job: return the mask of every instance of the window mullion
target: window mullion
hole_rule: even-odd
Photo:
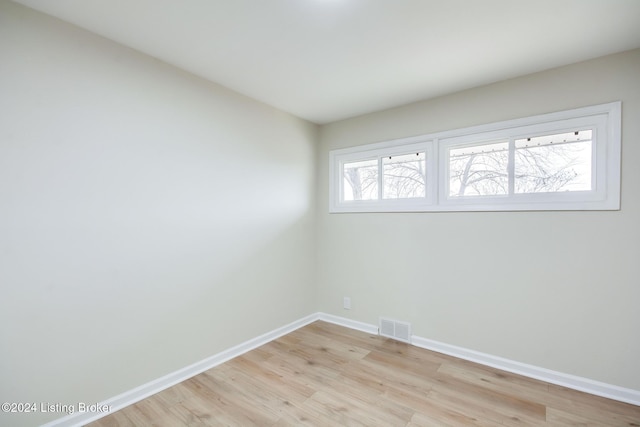
[[[439,160],[438,139],[435,139],[428,143],[427,142],[426,154],[427,159],[426,165],[427,169],[425,195],[427,197],[427,201],[431,204],[439,204],[439,184],[443,177],[441,174],[439,166]]]
[[[383,200],[383,188],[384,182],[383,171],[382,160],[382,156],[378,156],[378,200],[381,201]]]
[[[508,195],[511,196],[515,193],[515,139],[510,137],[509,142],[509,148],[507,169],[508,175]]]

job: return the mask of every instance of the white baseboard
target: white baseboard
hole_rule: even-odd
[[[640,406],[640,391],[634,390],[600,382],[586,378],[547,369],[464,348],[420,337],[413,335],[412,340],[412,345],[456,357],[509,372],[540,380],[572,389],[615,400]]]
[[[41,427],[68,427],[82,426],[139,401],[236,357],[318,320],[328,322],[374,335],[378,335],[378,326],[321,312],[317,312],[221,352],[208,358],[116,396],[99,404],[111,407],[110,413],[74,413],[46,424]],[[640,391],[625,388],[550,370],[447,344],[413,335],[411,339],[412,345],[521,375],[607,398],[640,406]]]
[[[321,313],[315,313],[223,351],[203,360],[128,391],[100,403],[101,406],[106,405],[110,407],[110,411],[106,413],[74,413],[45,424],[41,427],[70,427],[82,426],[139,401],[214,367],[300,328],[319,319]]]
[[[377,325],[373,325],[366,323],[353,320],[337,316],[324,313],[318,313],[318,320],[320,320],[349,328],[357,330],[374,335],[378,335],[378,329]]]
[[[595,395],[635,405],[640,406],[640,391],[621,387],[543,368],[460,347],[443,343],[414,335],[411,335],[411,345],[449,355],[505,371],[513,373]],[[342,326],[360,330],[372,334],[377,334],[377,326],[319,312],[319,320],[324,320]]]

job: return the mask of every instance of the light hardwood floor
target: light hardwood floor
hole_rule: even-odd
[[[135,404],[90,424],[94,427],[121,426],[379,426],[640,426],[640,407],[594,396],[465,361],[398,342],[318,321]]]

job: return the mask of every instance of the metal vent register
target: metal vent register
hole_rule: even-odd
[[[379,335],[408,343],[410,343],[411,333],[411,327],[410,323],[398,321],[393,319],[383,318],[381,317],[379,320]]]

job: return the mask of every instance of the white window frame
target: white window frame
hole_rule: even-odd
[[[329,213],[354,212],[415,212],[448,211],[503,211],[572,210],[620,210],[621,118],[621,101],[604,104],[453,130],[330,151]],[[448,172],[449,164],[448,153],[449,149],[492,141],[509,141],[511,151],[516,139],[586,129],[593,130],[592,167],[592,190],[539,193],[513,194],[497,196],[478,196],[450,197]],[[418,152],[426,152],[426,194],[425,198],[382,199],[381,157]],[[378,200],[343,201],[343,164],[366,159],[378,159],[379,180],[378,184],[379,196]]]
[[[429,195],[425,188],[426,198],[386,199],[382,197],[383,188],[382,175],[382,158],[384,157],[407,154],[413,152],[425,152],[427,168],[426,182],[434,178],[429,173],[429,159],[433,156],[432,145],[431,141],[424,141],[420,138],[408,138],[403,140],[386,142],[381,146],[374,144],[369,145],[363,150],[358,147],[344,150],[339,156],[335,158],[336,162],[331,161],[333,177],[335,168],[342,178],[343,165],[349,162],[378,159],[378,199],[374,200],[345,201],[340,204],[348,206],[347,212],[389,212],[427,209],[433,205],[433,194]],[[344,191],[343,184],[343,179],[339,179],[334,188],[338,193],[338,199],[342,200]]]

